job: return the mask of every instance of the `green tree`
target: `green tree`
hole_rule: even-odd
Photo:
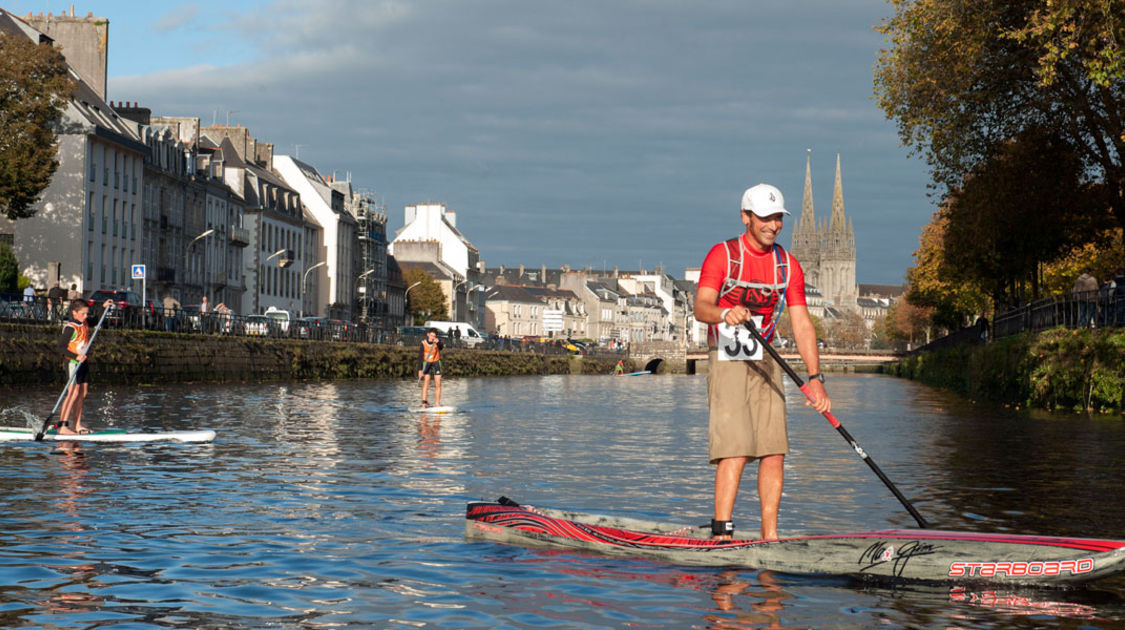
[[[1082,185],[1083,164],[1057,133],[1036,128],[1021,132],[1015,139],[999,146],[995,155],[980,164],[948,198],[942,211],[949,221],[944,244],[944,266],[955,280],[967,282],[991,297],[994,304],[1008,306],[1035,299],[1040,296],[1039,269],[1041,262],[1050,262],[1113,225],[1113,218],[1101,201],[1102,186]]]
[[[1120,225],[1125,226],[1125,58],[1125,0],[890,0],[895,13],[876,28],[885,35],[887,46],[877,58],[874,78],[876,100],[889,118],[896,121],[902,142],[929,162],[935,184],[951,189],[960,186],[964,176],[996,154],[996,148],[1032,128],[1053,129],[1081,160],[1092,179],[1105,182],[1108,204]]]
[[[36,44],[24,36],[0,31],[0,79],[0,210],[11,220],[32,217],[37,210],[34,206],[57,168],[55,130],[76,85],[61,54],[48,44]]]
[[[407,298],[407,312],[411,314],[416,325],[420,325],[429,320],[443,320],[448,318],[448,311],[445,294],[441,286],[426,272],[417,268],[413,268],[402,273],[407,287],[420,283],[409,290]]]
[[[18,289],[19,270],[18,261],[14,253],[6,243],[0,243],[0,293],[15,293]]]

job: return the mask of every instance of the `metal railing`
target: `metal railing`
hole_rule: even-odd
[[[1117,327],[1125,326],[1125,287],[1103,287],[1098,290],[1046,297],[997,316],[993,326],[993,336],[998,338],[1029,331],[1033,332],[1055,327],[1076,328]]]
[[[148,301],[143,305],[132,305],[114,308],[106,317],[103,328],[161,331],[170,333],[231,336],[236,337],[261,337],[315,341],[359,342],[404,346],[417,346],[424,335],[403,333],[396,329],[320,317],[287,320],[261,315],[241,315],[229,312],[214,312],[202,313],[194,306],[166,309],[159,303]],[[488,335],[484,340],[441,336],[445,347],[521,352],[551,355],[578,354],[596,356],[626,356],[626,350],[555,339],[526,337],[520,338],[507,338]],[[0,293],[0,321],[43,324],[62,323],[69,315],[69,301]],[[103,305],[90,303],[90,316],[95,322],[100,318]]]

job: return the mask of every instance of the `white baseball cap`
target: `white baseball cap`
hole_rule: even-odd
[[[741,209],[745,211],[752,211],[755,215],[764,218],[780,212],[786,215],[792,214],[784,207],[784,201],[781,191],[774,186],[762,183],[746,190],[742,196]]]

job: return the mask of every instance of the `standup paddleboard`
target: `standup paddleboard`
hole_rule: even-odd
[[[629,373],[622,375],[625,376],[638,376],[651,374],[651,372],[649,371],[639,371],[635,372]]]
[[[456,412],[457,408],[453,406],[431,406],[423,408],[421,407],[411,409],[411,411],[416,413],[439,414],[446,414]]]
[[[648,557],[677,564],[735,566],[800,574],[833,574],[896,580],[917,580],[941,582],[1001,582],[1049,585],[1067,585],[1118,575],[1125,571],[1125,541],[1058,537],[910,529],[796,536],[770,541],[747,539],[724,540],[712,538],[710,525],[667,524],[519,505],[502,496],[496,503],[482,502],[469,503],[466,512],[466,535],[468,539],[577,550],[632,557]]]
[[[44,440],[59,441],[102,442],[110,443],[123,442],[161,442],[165,441],[191,443],[210,442],[216,438],[216,432],[212,430],[157,432],[130,432],[123,429],[105,429],[84,434],[70,435],[72,434],[60,435],[53,430],[47,431],[44,435]],[[0,441],[34,441],[36,430],[22,427],[0,427]]]

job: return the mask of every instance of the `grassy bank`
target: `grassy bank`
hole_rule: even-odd
[[[1125,332],[1117,329],[1092,329],[1070,330],[1060,328],[1037,333],[1027,333],[999,340],[983,346],[964,346],[935,351],[908,358],[887,367],[887,372],[933,385],[952,389],[970,398],[1047,410],[1084,410],[1119,413],[1125,410]]]

